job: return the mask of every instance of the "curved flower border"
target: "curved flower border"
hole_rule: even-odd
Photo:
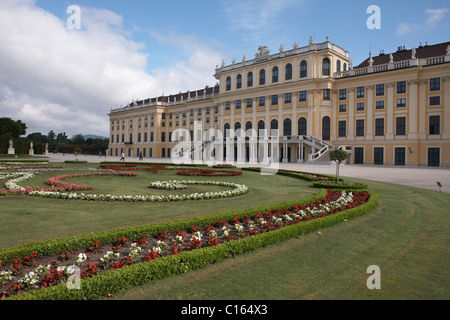
[[[93,187],[66,183],[61,181],[63,179],[73,177],[116,175],[129,177],[138,175],[137,173],[129,172],[102,172],[81,174],[63,175],[48,179],[47,183],[53,185],[49,188],[31,187],[23,187],[18,184],[21,181],[32,178],[34,174],[30,172],[21,172],[17,173],[5,173],[0,175],[0,179],[15,178],[4,183],[8,190],[0,190],[0,195],[6,196],[10,194],[15,195],[24,195],[47,198],[74,200],[101,201],[151,202],[163,202],[174,201],[195,200],[218,199],[243,195],[248,192],[248,187],[244,185],[227,182],[207,181],[194,181],[190,180],[176,181],[158,181],[149,185],[153,188],[175,190],[183,189],[189,185],[197,184],[204,185],[216,185],[234,188],[230,190],[214,192],[195,193],[179,195],[131,195],[89,194],[69,192],[64,191],[80,191],[90,189]]]
[[[195,200],[218,199],[239,196],[248,193],[248,187],[244,185],[226,182],[206,181],[177,181],[178,185],[190,184],[213,185],[217,185],[229,187],[233,187],[235,189],[230,190],[215,192],[194,193],[179,195],[112,195],[108,194],[106,195],[102,194],[98,195],[94,194],[56,192],[48,191],[32,191],[28,194],[31,196],[72,200],[73,199],[93,201],[112,201],[135,202],[163,202],[176,201]]]
[[[136,263],[146,262],[185,251],[217,246],[222,243],[253,236],[261,233],[268,232],[287,226],[305,221],[321,218],[365,204],[370,196],[368,192],[352,192],[329,190],[327,195],[323,198],[304,205],[298,205],[288,208],[276,209],[265,212],[259,212],[251,216],[245,215],[239,219],[236,215],[231,221],[219,219],[212,225],[204,226],[193,225],[186,230],[170,234],[165,230],[161,230],[152,236],[157,239],[156,243],[150,239],[152,235],[145,235],[138,239],[119,238],[113,244],[112,251],[107,251],[101,258],[87,262],[93,252],[103,252],[104,247],[96,241],[86,249],[88,253],[80,252],[77,257],[74,251],[65,251],[60,256],[63,261],[62,265],[55,261],[46,267],[38,265],[33,270],[34,261],[39,256],[35,253],[26,257],[22,260],[15,259],[9,269],[0,272],[0,285],[14,281],[4,292],[0,292],[0,299],[15,295],[21,292],[56,285],[65,281],[73,273],[70,264],[74,264],[86,270],[81,272],[81,279],[89,278],[109,269],[118,269]],[[29,268],[23,277],[15,279],[14,273],[28,266]],[[131,245],[128,250],[119,248],[128,246],[131,239]],[[76,262],[68,262],[75,258]]]

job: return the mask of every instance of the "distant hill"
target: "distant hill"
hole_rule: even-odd
[[[95,135],[83,135],[84,138],[87,139],[91,138],[94,139],[109,139],[106,137]]]

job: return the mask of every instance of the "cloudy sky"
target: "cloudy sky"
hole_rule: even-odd
[[[450,5],[447,1],[384,1],[346,0],[342,1],[318,0],[194,0],[190,1],[118,0],[69,1],[65,0],[0,0],[0,117],[8,117],[25,122],[28,127],[27,134],[35,132],[66,132],[69,137],[79,133],[108,136],[109,124],[107,115],[111,107],[125,105],[134,100],[198,89],[215,85],[214,70],[223,58],[228,64],[234,59],[241,61],[244,54],[251,59],[260,45],[266,45],[275,53],[282,43],[289,50],[295,41],[301,46],[307,45],[310,35],[318,42],[324,42],[326,36],[349,52],[355,66],[363,61],[371,50],[375,56],[383,49],[386,53],[395,51],[400,44],[412,49],[422,43],[434,44],[449,41],[450,19]],[[368,29],[367,22],[373,12],[367,12],[367,7],[376,4],[380,9],[380,29]],[[68,11],[74,4],[80,11]]]

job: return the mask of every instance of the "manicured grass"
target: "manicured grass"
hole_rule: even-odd
[[[228,299],[245,300],[260,299],[264,300],[329,299],[424,299],[450,299],[450,246],[448,246],[450,230],[450,195],[436,192],[390,184],[358,180],[367,184],[379,194],[380,204],[376,209],[359,218],[322,230],[320,234],[311,234],[263,249],[190,273],[158,281],[117,294],[112,299],[149,299],[154,300],[178,299],[189,300]],[[369,290],[366,285],[367,278],[372,274],[365,273],[370,265],[378,265],[381,270],[381,290]]]
[[[157,175],[152,172],[138,171],[138,177],[88,177],[67,179],[66,182],[86,183],[94,186],[95,190],[84,193],[145,194],[155,194],[186,193],[224,190],[226,187],[214,186],[191,186],[187,189],[179,191],[170,191],[151,189],[148,186],[151,181],[166,180],[204,180],[225,181],[244,184],[249,187],[249,193],[240,197],[202,201],[188,201],[164,203],[153,203],[89,202],[77,200],[70,200],[48,199],[32,197],[0,197],[0,248],[6,248],[27,243],[119,228],[124,227],[148,224],[225,212],[277,203],[294,199],[301,199],[317,193],[317,189],[312,187],[310,182],[283,176],[262,176],[254,172],[244,172],[243,176],[227,177],[188,177],[176,175],[176,171],[167,171],[161,170]],[[62,171],[44,172],[29,180],[24,181],[22,185],[35,185],[45,187],[45,181],[49,178],[55,176],[85,172],[91,172],[87,171]],[[95,164],[61,164],[65,168],[86,168],[99,167]]]
[[[116,294],[110,299],[156,300],[160,299],[207,300],[211,299],[232,300],[363,299],[450,299],[450,248],[449,244],[450,224],[450,195],[431,191],[397,185],[353,179],[345,181],[365,183],[379,195],[379,206],[365,215],[322,230],[320,234],[310,234],[224,261],[197,271],[157,281]],[[118,203],[71,201],[34,198],[0,198],[0,248],[15,246],[20,244],[129,226],[160,222],[254,207],[288,200],[304,198],[317,192],[310,182],[284,176],[261,176],[257,173],[245,171],[243,176],[233,177],[195,177],[195,180],[210,180],[231,181],[248,185],[251,192],[247,195],[230,199],[165,203]],[[155,173],[139,171],[139,178],[112,177],[78,178],[73,182],[85,182],[96,186],[95,192],[147,192],[146,187],[150,181],[187,178],[174,175],[176,171]],[[375,264],[381,268],[381,290],[369,290],[366,285],[367,268]],[[62,174],[53,172],[36,177],[34,182],[43,186],[46,178]],[[96,165],[75,164],[73,168],[88,168]]]

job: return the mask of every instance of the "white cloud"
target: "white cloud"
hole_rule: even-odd
[[[264,35],[269,29],[273,30],[282,20],[284,14],[304,4],[305,0],[251,0],[247,1],[237,0],[227,0],[223,2],[224,11],[229,20],[229,27],[240,32],[245,32],[241,36],[257,39]]]
[[[412,33],[416,28],[416,26],[405,22],[401,23],[400,22],[397,28],[396,33],[399,35],[404,35],[408,33]]]
[[[39,7],[31,0],[0,0],[0,115],[22,120],[28,127],[27,133],[40,131],[45,134],[52,130],[56,132],[67,132],[69,136],[76,133],[108,135],[109,125],[107,114],[112,106],[126,104],[135,99],[144,99],[166,93],[176,93],[180,90],[195,90],[211,84],[213,69],[220,58],[212,47],[198,39],[177,34],[173,34],[173,41],[184,41],[184,57],[174,62],[172,67],[156,70],[149,74],[146,70],[151,49],[131,39],[132,32],[123,28],[123,17],[109,10],[81,7],[82,30],[69,30],[66,26],[66,22]]]
[[[413,24],[405,22],[402,22],[398,24],[396,32],[399,35],[404,35],[410,33],[416,32],[425,29],[429,31],[436,27],[437,23],[442,20],[443,20],[445,16],[449,13],[449,8],[433,9],[428,9],[424,12],[427,17],[426,21],[422,24]]]
[[[449,11],[449,9],[447,8],[442,8],[440,9],[426,9],[426,14],[428,17],[427,21],[426,22],[427,26],[432,26],[443,19],[447,14]]]

